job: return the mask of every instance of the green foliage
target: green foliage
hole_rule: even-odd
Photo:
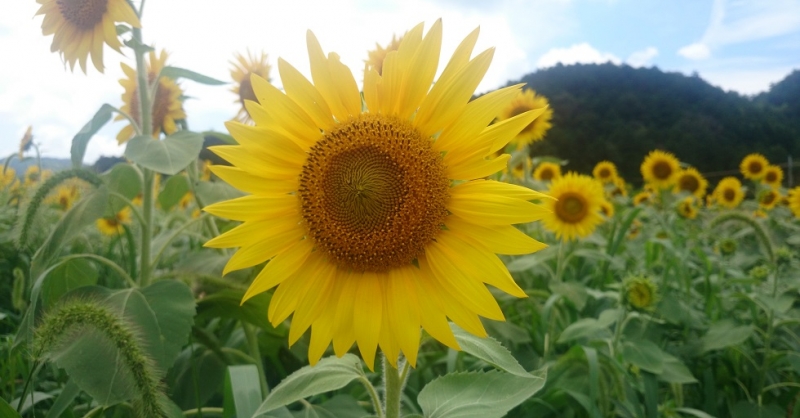
[[[202,148],[204,138],[199,134],[187,131],[179,131],[161,140],[155,139],[149,136],[137,136],[128,141],[125,151],[125,157],[145,168],[150,169],[163,174],[174,175],[196,160]]]

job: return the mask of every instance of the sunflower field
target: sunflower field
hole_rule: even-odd
[[[800,417],[800,187],[793,187],[791,173],[755,152],[731,163],[731,176],[711,179],[664,149],[642,156],[640,179],[622,179],[614,161],[598,161],[591,173],[576,173],[558,156],[531,155],[529,145],[546,139],[553,113],[545,97],[520,84],[475,96],[475,90],[491,64],[494,49],[474,51],[479,31],[468,34],[449,57],[441,54],[443,22],[416,26],[365,55],[364,73],[355,73],[310,30],[307,34],[310,79],[282,58],[270,63],[267,53],[237,54],[231,62],[231,98],[242,106],[221,132],[196,132],[189,129],[182,79],[215,86],[229,83],[171,64],[168,53],[143,40],[144,2],[39,0],[42,32],[72,70],[87,71],[88,61],[102,73],[104,47],[127,52],[119,104],[104,104],[72,139],[71,168],[54,171],[43,168],[33,126],[22,138],[18,152],[5,159],[0,184],[0,417],[269,417],[273,418],[696,417]],[[104,171],[82,165],[91,138],[114,117],[123,126],[116,137],[125,158]],[[8,166],[13,159],[33,162],[24,174]],[[271,84],[277,69],[281,87]]]

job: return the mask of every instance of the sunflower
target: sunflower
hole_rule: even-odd
[[[613,183],[614,179],[616,179],[618,175],[617,170],[615,164],[609,161],[601,161],[595,165],[592,172],[593,176],[603,184],[609,183]]]
[[[623,283],[623,300],[632,308],[637,310],[648,311],[654,310],[659,299],[658,286],[651,278],[642,276],[634,276],[626,279]]]
[[[550,162],[540,162],[537,166],[533,173],[533,178],[537,180],[544,181],[550,181],[557,178],[561,177],[561,166],[558,164]]]
[[[67,186],[63,186],[58,188],[49,201],[57,206],[64,211],[68,210],[72,207],[78,196],[77,189]]]
[[[182,210],[186,210],[191,204],[194,200],[194,194],[190,191],[189,191],[182,196],[178,203],[179,208]]]
[[[770,165],[768,161],[762,154],[754,153],[746,156],[742,161],[740,165],[740,170],[744,177],[748,179],[757,180],[761,179],[764,176],[766,168]]]
[[[628,195],[627,185],[624,179],[620,177],[615,177],[612,182],[613,187],[606,191],[609,197],[613,197],[620,196],[627,197]]]
[[[152,135],[157,138],[162,131],[168,135],[177,131],[176,120],[185,119],[186,115],[182,107],[181,99],[183,92],[174,80],[159,76],[169,56],[163,49],[158,57],[154,51],[150,51],[147,71],[149,84],[155,83],[158,76],[158,87],[154,90],[156,95],[152,99]],[[123,63],[122,68],[127,77],[119,81],[125,90],[121,97],[123,103],[121,110],[131,116],[137,123],[141,123],[138,87],[136,70]],[[118,144],[124,143],[134,136],[135,131],[133,125],[126,125],[117,136]],[[115,120],[126,119],[122,116],[118,115]]]
[[[744,198],[744,194],[741,183],[736,177],[724,177],[718,184],[713,193],[715,201],[722,206],[729,208],[734,208],[738,206]]]
[[[685,198],[678,203],[677,210],[678,214],[682,217],[689,219],[694,219],[697,217],[698,211],[697,207],[695,205],[695,198],[691,196]]]
[[[551,182],[547,193],[556,200],[550,200],[545,203],[547,207],[552,212],[546,214],[542,222],[545,228],[555,233],[557,237],[566,240],[572,240],[578,237],[584,237],[592,233],[603,220],[600,215],[601,203],[605,200],[601,184],[591,177],[571,172]]]
[[[615,210],[614,205],[610,202],[609,201],[604,199],[600,204],[600,211],[606,219],[610,219],[614,216]]]
[[[398,38],[394,34],[390,43],[385,48],[376,43],[376,49],[368,51],[368,58],[365,62],[367,70],[374,69],[381,76],[384,62],[389,52],[397,51],[401,41],[402,41],[403,37]]]
[[[131,223],[131,208],[126,206],[126,207],[110,217],[104,217],[97,220],[96,225],[98,229],[103,235],[114,236],[121,234],[124,230],[123,225],[127,225]]]
[[[35,185],[36,184],[45,181],[51,177],[53,173],[52,170],[46,169],[40,172],[40,168],[36,165],[32,165],[27,168],[24,177],[24,184],[26,187]]]
[[[708,182],[702,174],[694,168],[690,167],[679,172],[673,191],[674,193],[687,192],[698,198],[704,198],[708,186]]]
[[[651,193],[646,191],[644,191],[637,193],[633,198],[633,202],[634,206],[638,206],[642,204],[646,204],[651,202],[652,198],[652,194]]]
[[[765,210],[769,210],[773,209],[782,198],[781,194],[775,189],[769,189],[761,192],[758,197],[759,208]]]
[[[44,15],[42,26],[42,33],[46,36],[54,34],[50,52],[58,51],[64,60],[69,63],[73,71],[76,61],[80,63],[81,70],[86,74],[86,62],[89,54],[96,69],[102,73],[104,69],[103,62],[103,45],[107,44],[116,51],[120,52],[121,43],[118,38],[116,27],[116,22],[123,22],[133,27],[140,28],[140,23],[136,13],[125,0],[36,0],[41,6],[35,15]]]
[[[530,157],[526,156],[524,160],[521,161],[512,168],[511,171],[513,178],[520,180],[525,178],[526,167],[531,167],[532,163],[532,159]]]
[[[498,120],[503,121],[532,110],[536,110],[542,114],[534,120],[527,126],[513,139],[511,143],[516,144],[516,149],[520,150],[529,144],[543,139],[545,135],[552,125],[550,121],[553,113],[549,106],[548,100],[543,96],[536,94],[534,90],[528,89],[519,92],[517,96],[502,111],[499,115]]]
[[[18,180],[16,176],[16,172],[13,168],[9,167],[5,167],[4,170],[0,171],[0,187],[5,188],[13,187],[18,184]]]
[[[775,190],[781,186],[784,175],[783,170],[779,166],[775,165],[769,165],[765,170],[761,182],[769,186]]]
[[[381,75],[373,68],[364,73],[363,99],[352,73],[334,52],[326,55],[313,33],[306,32],[313,84],[286,61],[277,60],[284,93],[259,76],[250,79],[259,102],[245,102],[256,127],[232,121],[226,125],[239,145],[213,147],[214,151],[233,165],[212,165],[212,173],[250,195],[206,206],[207,213],[244,223],[204,244],[213,248],[240,247],[224,268],[224,273],[270,261],[255,278],[243,300],[277,286],[266,315],[275,326],[293,314],[288,343],[294,344],[310,327],[309,362],[315,365],[332,341],[335,353],[341,357],[355,341],[366,364],[372,369],[378,345],[395,368],[400,351],[415,365],[421,328],[449,347],[460,348],[448,326],[448,318],[475,335],[487,336],[478,316],[502,321],[503,314],[484,282],[520,298],[525,296],[496,254],[525,254],[546,247],[512,226],[541,219],[548,210],[530,201],[549,198],[524,187],[482,179],[506,168],[510,155],[492,156],[544,111],[534,110],[489,127],[492,118],[516,95],[520,85],[503,88],[471,101],[474,91],[490,64],[493,48],[470,58],[479,31],[472,32],[460,45],[435,83],[442,32],[441,21],[437,21],[423,38],[422,23],[406,33],[397,51],[388,52]]]
[[[786,198],[788,203],[789,207],[795,216],[796,217],[800,218],[800,185],[790,190]]]
[[[235,119],[246,124],[251,121],[250,117],[245,106],[245,100],[258,101],[251,84],[251,75],[255,74],[269,81],[270,79],[269,75],[271,67],[267,61],[267,54],[261,51],[260,55],[253,55],[248,51],[247,57],[237,53],[235,57],[237,61],[231,61],[232,66],[230,74],[235,83],[231,91],[238,96],[238,102],[241,106]]]
[[[29,126],[26,131],[21,140],[20,140],[18,157],[20,160],[23,158],[24,154],[33,144],[32,126]]]
[[[657,189],[667,188],[674,184],[677,178],[679,171],[679,162],[675,156],[671,153],[658,150],[653,150],[645,158],[640,169],[645,181]]]

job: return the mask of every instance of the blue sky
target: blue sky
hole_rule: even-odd
[[[478,48],[496,47],[495,59],[479,90],[488,91],[535,70],[561,63],[611,62],[691,74],[695,72],[715,86],[749,95],[763,91],[800,66],[800,0],[547,0],[397,0],[385,1],[351,0],[336,1],[212,0],[148,0],[143,21],[145,40],[171,52],[170,63],[226,80],[234,52],[265,50],[274,66],[279,55],[307,74],[305,29],[314,31],[326,51],[337,51],[359,80],[366,51],[424,20],[427,26],[441,16],[444,24],[443,55],[449,54],[466,34],[479,25],[482,30]],[[119,63],[133,61],[106,48],[106,74],[90,69],[88,75],[66,71],[58,55],[49,52],[51,38],[41,36],[41,17],[34,17],[38,5],[32,0],[15,0],[0,7],[0,81],[0,157],[12,153],[28,125],[33,125],[35,140],[46,156],[68,157],[71,138],[103,103],[120,106]],[[237,106],[228,86],[208,87],[185,81],[181,84],[192,99],[185,103],[191,129],[223,129],[223,123],[235,115]],[[93,162],[99,155],[119,155],[124,150],[113,139],[124,124],[115,122],[104,128],[89,146],[86,162]],[[273,83],[280,84],[276,70],[272,72]]]

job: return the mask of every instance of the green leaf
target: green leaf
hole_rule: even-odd
[[[649,340],[639,340],[637,341],[625,341],[622,345],[622,356],[629,362],[637,366],[643,370],[656,374],[662,374],[666,355],[659,347]]]
[[[182,170],[190,163],[197,159],[203,144],[203,138],[200,134],[188,131],[179,131],[160,140],[144,135],[137,136],[128,141],[124,155],[132,161],[142,166],[163,174],[174,175]]]
[[[556,251],[557,246],[551,246],[542,250],[532,254],[516,257],[506,266],[510,272],[519,272],[526,271],[556,256],[557,252]]]
[[[43,392],[35,391],[28,394],[19,411],[19,413],[24,414],[31,408],[36,404],[41,402],[52,398],[52,395]],[[19,398],[15,398],[10,404],[19,405]],[[5,418],[5,415],[2,416]]]
[[[226,376],[224,394],[224,418],[243,417],[252,417],[262,401],[262,397],[257,367],[251,364],[247,365],[229,366]]]
[[[111,168],[103,177],[107,183],[109,190],[120,194],[131,200],[135,198],[142,190],[142,183],[140,174],[134,167],[127,163],[118,163]]]
[[[753,332],[753,327],[749,325],[743,326],[736,326],[732,320],[722,320],[712,325],[706,334],[701,338],[702,350],[704,352],[720,349],[741,344],[748,339],[749,339]]]
[[[195,299],[189,287],[182,282],[173,280],[162,280],[140,290],[154,314],[159,327],[160,335],[159,340],[162,346],[160,353],[161,360],[158,365],[165,371],[173,364],[181,349],[185,345],[191,330],[195,313]]]
[[[173,79],[185,78],[202,84],[211,85],[223,85],[228,83],[200,74],[190,70],[171,66],[165,66],[161,72],[161,76]]]
[[[91,286],[97,283],[98,275],[97,271],[94,267],[88,260],[76,258],[68,260],[49,273],[42,287],[41,293],[43,309],[47,309],[52,306],[61,296],[74,289],[84,286]]]
[[[265,292],[259,294],[249,299],[244,304],[240,304],[245,292],[244,290],[226,289],[214,293],[198,301],[197,308],[197,318],[232,318],[252,324],[266,330],[272,330],[273,328],[267,317],[264,313],[267,311],[271,297],[271,293]]]
[[[550,290],[554,293],[560,294],[564,296],[575,305],[575,307],[578,311],[582,311],[588,299],[588,295],[585,287],[579,283],[569,282],[558,282],[554,281],[549,284]]]
[[[257,410],[255,415],[266,413],[307,397],[327,392],[341,388],[360,376],[361,368],[361,363],[359,358],[352,354],[345,354],[342,358],[330,357],[321,360],[317,365],[303,367],[287,377],[277,386],[271,392]]]
[[[608,329],[608,326],[593,318],[583,318],[571,324],[564,329],[556,341],[559,343],[564,343],[578,339],[584,338],[595,339],[602,339],[611,337],[611,333]]]
[[[181,200],[186,193],[190,191],[189,182],[186,176],[182,175],[176,175],[170,177],[166,182],[163,189],[158,196],[158,201],[164,211],[168,211]]]
[[[676,412],[680,412],[684,414],[694,416],[700,418],[714,418],[713,416],[699,410],[691,408],[676,408],[675,410]]]
[[[760,405],[743,400],[741,400],[730,408],[732,418],[783,418],[787,415],[785,409],[774,404]]]
[[[11,407],[5,399],[0,398],[0,416],[10,418],[21,418],[20,414],[16,410]]]
[[[481,338],[475,336],[463,330],[452,322],[450,325],[453,333],[459,345],[463,351],[472,355],[490,364],[499,369],[518,376],[525,377],[534,377],[524,369],[511,354],[510,352],[497,341],[491,337]]]
[[[72,381],[68,381],[68,382],[54,402],[48,411],[45,418],[56,418],[61,417],[63,413],[70,405],[80,392],[80,388]],[[6,415],[0,414],[1,417]],[[2,412],[2,408],[0,408],[0,412]]]
[[[107,104],[103,104],[99,110],[95,114],[90,121],[85,124],[82,128],[73,138],[71,148],[71,159],[73,167],[78,168],[82,166],[88,142],[111,118],[112,113],[117,109]]]
[[[195,408],[199,405],[204,405],[223,388],[227,364],[220,357],[210,350],[199,344],[191,344],[180,353],[166,379],[171,393],[171,397],[183,410]]]
[[[115,25],[117,35],[120,36],[130,31],[131,31],[131,27],[127,25],[119,24]]]
[[[196,192],[203,205],[209,205],[220,201],[233,199],[244,195],[243,193],[237,190],[226,183],[222,182],[202,182],[197,185]]]
[[[510,410],[532,396],[544,386],[545,377],[522,377],[497,371],[490,372],[454,373],[443,376],[426,385],[419,393],[418,402],[426,418],[501,418]]]
[[[687,384],[698,383],[697,379],[696,379],[686,365],[678,358],[664,352],[663,372],[658,377],[659,379],[670,383]]]

